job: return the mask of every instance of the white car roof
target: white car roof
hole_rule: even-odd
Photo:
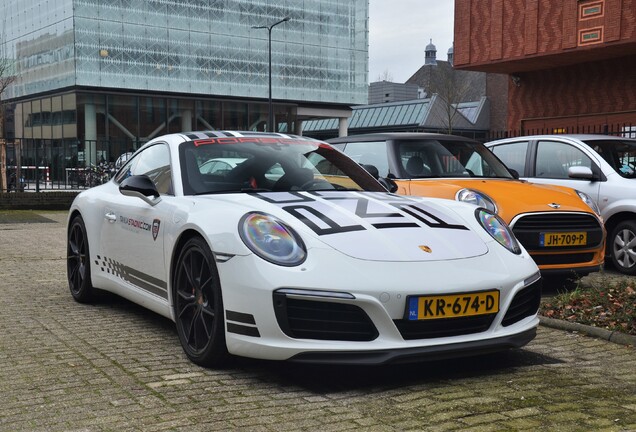
[[[630,140],[634,141],[634,139],[625,137],[609,135],[589,134],[545,134],[541,135],[534,135],[522,136],[493,140],[484,145],[489,146],[495,143],[499,143],[519,140],[524,139],[530,140],[551,139],[576,140],[582,141],[601,140]]]

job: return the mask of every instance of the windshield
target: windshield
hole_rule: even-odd
[[[513,178],[510,172],[500,160],[482,144],[473,142],[429,139],[430,140],[409,140],[397,141],[396,146],[399,160],[403,169],[403,175],[407,178],[432,178],[463,177],[500,178]]]
[[[185,195],[266,191],[349,190],[387,192],[365,169],[326,143],[302,138],[254,137],[241,137],[239,138],[213,138],[186,142],[180,145],[179,152],[184,191]]]
[[[584,142],[595,151],[620,175],[625,178],[636,178],[636,141],[630,140],[589,140]]]

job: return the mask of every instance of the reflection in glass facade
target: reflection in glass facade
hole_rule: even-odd
[[[269,75],[268,30],[251,28],[272,24],[287,16],[291,19],[272,29],[272,94],[276,130],[296,132],[303,119],[321,117],[349,117],[351,105],[367,103],[368,0],[81,0],[0,0],[0,53],[11,60],[17,79],[1,96],[8,102],[14,130],[4,132],[4,137],[14,137],[23,164],[41,167],[31,174],[37,180],[46,171],[46,179],[64,185],[81,183],[80,173],[101,163],[112,164],[119,155],[165,133],[211,129],[266,130],[268,118]]]
[[[291,19],[272,30],[272,61],[273,95],[274,99],[346,104],[366,104],[367,86],[367,32],[368,0],[284,0],[280,1],[246,0],[3,0],[4,6],[0,12],[6,19],[3,25],[8,51],[15,59],[19,79],[4,97],[12,99],[72,86],[255,98],[266,98],[268,94],[268,33],[266,29],[253,29],[252,26],[268,25],[288,15]]]
[[[4,92],[3,99],[10,99],[21,96],[30,95],[74,85],[74,39],[72,13],[72,0],[34,1],[4,0],[0,6],[1,27],[0,42],[5,43],[4,50],[7,57],[15,61],[15,72],[18,77],[17,81]]]

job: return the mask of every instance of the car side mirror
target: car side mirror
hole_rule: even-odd
[[[153,207],[161,201],[160,195],[155,185],[147,175],[135,175],[126,178],[120,184],[119,189],[120,193],[126,196],[135,197],[141,199]]]
[[[389,178],[379,178],[378,180],[381,185],[391,193],[395,193],[398,189],[398,185],[397,184],[393,179]]]
[[[379,177],[379,171],[377,167],[373,165],[369,164],[360,164],[365,170],[375,178],[378,179]]]
[[[519,173],[518,171],[513,169],[509,169],[509,172],[512,174],[513,178],[518,180],[520,177]]]
[[[583,179],[594,180],[594,176],[593,172],[589,167],[579,166],[571,166],[568,170],[568,177],[576,179]]]

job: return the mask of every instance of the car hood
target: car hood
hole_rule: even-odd
[[[478,234],[473,229],[480,229],[474,215],[474,207],[461,203],[445,200],[411,198],[391,194],[338,191],[334,192],[298,192],[256,193],[237,197],[245,204],[245,210],[260,211],[274,215],[299,233],[309,248],[332,248],[356,259],[386,261],[426,261],[460,259],[486,254],[489,250],[484,240],[491,240],[485,232]]]
[[[406,193],[411,195],[436,197],[454,199],[456,194],[460,189],[467,188],[473,189],[483,192],[495,201],[498,208],[499,215],[508,223],[520,214],[527,213],[557,211],[594,213],[588,205],[583,202],[573,189],[561,186],[530,183],[525,181],[508,179],[427,179],[410,181]],[[404,186],[404,182],[398,182]]]

